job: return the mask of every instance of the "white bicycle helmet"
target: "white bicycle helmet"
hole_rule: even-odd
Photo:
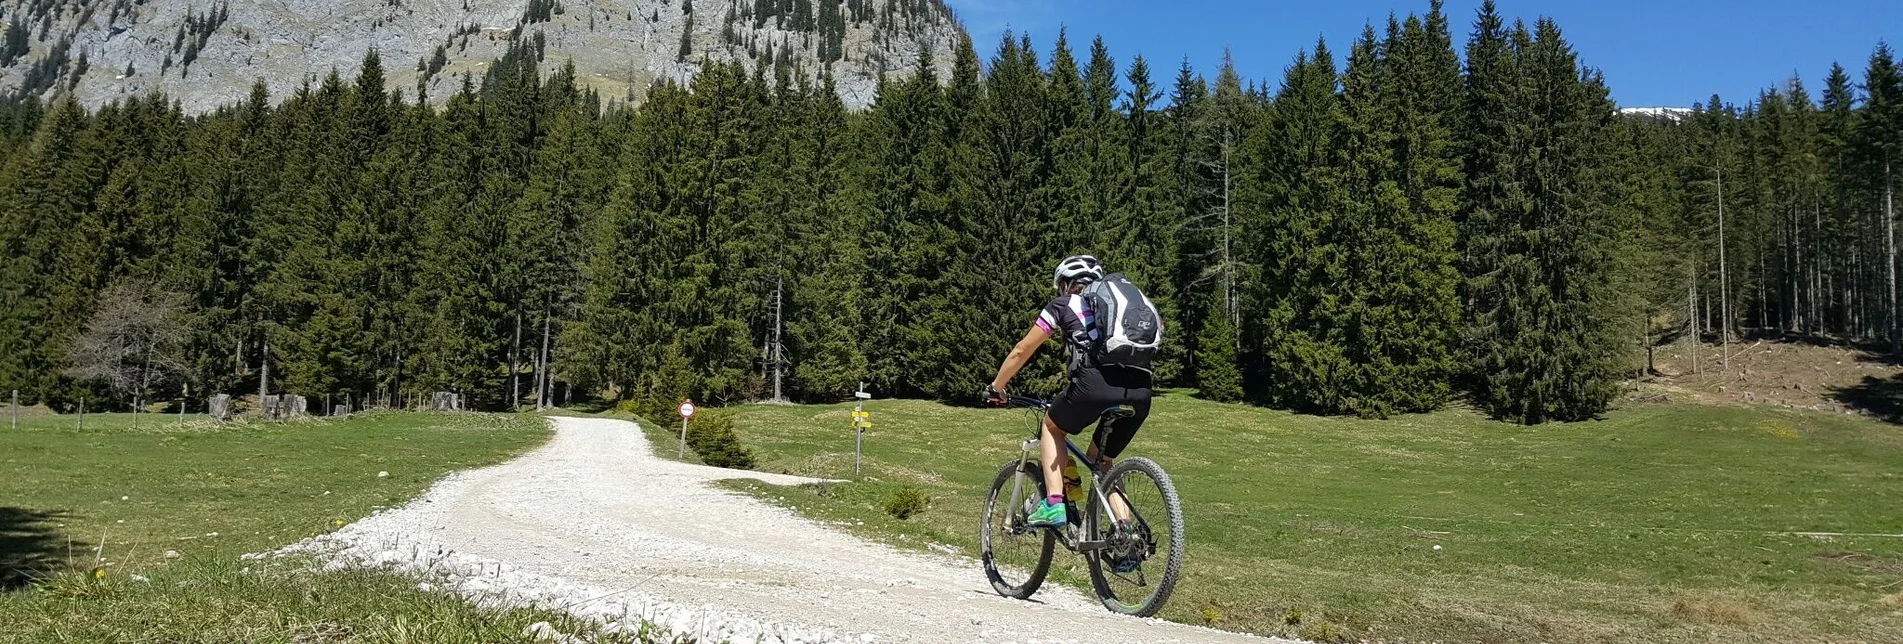
[[[1075,255],[1061,261],[1054,272],[1053,287],[1061,291],[1063,283],[1082,281],[1086,284],[1103,278],[1102,263],[1090,255]]]

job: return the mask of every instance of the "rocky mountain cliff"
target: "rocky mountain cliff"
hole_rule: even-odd
[[[419,82],[434,101],[454,93],[466,72],[477,77],[514,42],[542,35],[544,67],[550,71],[572,60],[582,82],[612,99],[637,99],[656,79],[691,79],[702,59],[781,64],[810,76],[829,66],[848,106],[862,107],[873,101],[878,74],[909,75],[928,46],[942,72],[948,73],[952,50],[963,29],[943,0],[0,0],[0,97],[75,95],[88,108],[157,90],[176,98],[189,113],[205,112],[239,100],[261,79],[278,99],[335,68],[349,78],[370,49],[379,51],[391,87],[414,97]]]

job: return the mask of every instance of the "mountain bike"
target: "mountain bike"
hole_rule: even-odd
[[[1086,558],[1094,590],[1109,611],[1146,618],[1158,612],[1174,590],[1184,561],[1183,519],[1179,497],[1167,473],[1155,461],[1140,457],[1124,458],[1106,469],[1094,462],[1066,436],[1065,446],[1075,462],[1086,464],[1091,479],[1082,499],[1066,499],[1069,523],[1061,528],[1030,527],[1027,518],[1047,495],[1040,459],[1041,426],[1050,404],[1045,400],[1006,395],[1007,405],[1031,411],[1033,439],[1022,442],[1022,455],[1004,465],[989,489],[979,527],[983,567],[995,591],[1006,597],[1029,599],[1045,581],[1056,543]],[[1106,434],[1101,428],[1132,416],[1129,409],[1119,407],[1105,410],[1092,441]]]

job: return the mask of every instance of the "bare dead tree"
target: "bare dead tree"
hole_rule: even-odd
[[[1225,51],[1224,62],[1213,92],[1207,97],[1206,108],[1189,123],[1203,148],[1200,156],[1189,163],[1202,174],[1188,187],[1197,200],[1209,204],[1198,211],[1188,212],[1176,226],[1176,233],[1220,233],[1218,242],[1208,251],[1184,258],[1202,264],[1190,285],[1200,285],[1215,282],[1224,315],[1233,326],[1240,327],[1238,264],[1235,249],[1238,222],[1234,218],[1233,176],[1238,148],[1241,142],[1249,99],[1243,92],[1230,55]],[[1235,340],[1239,351],[1241,335],[1237,334]]]
[[[189,339],[189,316],[184,297],[164,290],[145,280],[121,278],[110,284],[97,295],[93,314],[82,331],[73,341],[66,374],[77,379],[103,382],[122,398],[128,398],[135,409],[141,407],[153,388],[171,377],[185,373],[184,349]]]

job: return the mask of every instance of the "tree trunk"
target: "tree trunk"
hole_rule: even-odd
[[[1234,267],[1232,249],[1232,169],[1231,158],[1233,143],[1229,124],[1225,122],[1222,145],[1223,205],[1223,293],[1225,312],[1233,328],[1237,330],[1233,337],[1236,353],[1240,355],[1242,334],[1235,290]]]
[[[1795,334],[1801,334],[1804,330],[1801,300],[1803,277],[1807,272],[1803,268],[1803,251],[1801,245],[1801,222],[1793,205],[1790,221],[1790,238],[1791,259],[1787,281],[1790,289],[1790,307],[1783,319],[1788,331]]]
[[[1769,317],[1768,302],[1766,287],[1769,276],[1764,263],[1763,254],[1759,254],[1758,261],[1757,287],[1758,293],[1757,301],[1759,317],[1756,326],[1760,329],[1770,328],[1773,324]]]
[[[1726,256],[1726,242],[1724,228],[1725,223],[1722,169],[1717,169],[1718,225],[1720,272],[1721,281],[1720,288],[1720,317],[1718,328],[1721,338],[1723,372],[1729,374],[1729,339],[1732,321],[1729,301],[1728,270]]]
[[[396,407],[401,409],[404,404],[404,400],[401,377],[404,360],[403,350],[399,348],[396,355],[395,363],[393,366],[393,381],[391,385],[391,393]]]
[[[536,372],[536,407],[538,411],[546,408],[547,399],[545,395],[546,387],[548,383],[547,374],[549,355],[550,333],[550,320],[552,313],[545,310],[542,344]]]
[[[261,364],[259,392],[260,404],[262,404],[264,396],[268,395],[269,373],[268,340],[263,340],[261,346]]]
[[[519,410],[519,356],[521,329],[521,314],[519,308],[515,315],[514,332],[510,355],[510,382],[511,392],[509,410],[514,411]]]
[[[1862,309],[1863,305],[1865,282],[1863,252],[1861,240],[1868,239],[1860,233],[1850,252],[1850,265],[1847,270],[1847,280],[1845,286],[1845,302],[1847,321],[1847,333],[1853,338],[1860,338],[1863,328],[1864,313]]]
[[[1818,301],[1829,296],[1828,285],[1824,278],[1825,265],[1822,244],[1818,243],[1818,247],[1813,254],[1813,263],[1808,282],[1810,304],[1809,311],[1811,318],[1809,326],[1811,334],[1826,333],[1825,310],[1829,303]],[[1813,220],[1812,239],[1814,243],[1819,242],[1822,236],[1821,219],[1816,202],[1813,199]]]
[[[772,363],[773,367],[772,385],[773,389],[772,400],[776,402],[784,402],[782,386],[784,365],[783,346],[783,278],[776,281]]]
[[[1694,374],[1699,373],[1699,353],[1702,342],[1699,332],[1699,320],[1697,308],[1698,301],[1696,264],[1694,261],[1690,280],[1688,284],[1688,332],[1690,340],[1690,352],[1692,363],[1692,370]]]
[[[1885,180],[1885,215],[1888,283],[1886,292],[1889,306],[1889,315],[1888,340],[1893,351],[1897,349],[1899,340],[1898,334],[1897,277],[1895,234],[1895,221],[1893,207],[1893,183],[1891,179],[1890,161],[1886,152],[1884,172]]]

